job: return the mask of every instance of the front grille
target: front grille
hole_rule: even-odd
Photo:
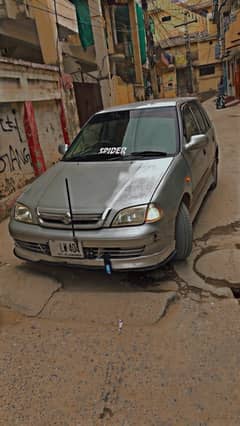
[[[115,259],[134,258],[143,255],[144,247],[132,248],[105,248],[87,247],[83,247],[84,255],[85,259],[92,259],[103,258],[107,254],[111,259]],[[24,241],[16,240],[15,241],[16,246],[29,251],[49,255],[51,254],[48,243],[43,244],[43,243],[28,242]]]
[[[37,214],[38,214],[39,224],[44,227],[53,228],[67,229],[71,229],[72,225],[71,217],[68,211],[59,212],[55,212],[38,209]],[[96,229],[102,226],[103,220],[103,213],[73,213],[73,223],[75,229]]]
[[[50,252],[48,243],[44,244],[41,243],[29,242],[17,240],[15,240],[15,242],[16,246],[22,248],[22,249],[38,253],[47,254],[45,255],[50,255]]]

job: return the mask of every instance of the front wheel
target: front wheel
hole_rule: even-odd
[[[183,203],[179,206],[179,210],[176,219],[175,235],[176,241],[176,251],[175,260],[185,260],[190,254],[192,250],[192,242],[193,238],[192,223],[190,217],[189,212],[185,204]]]

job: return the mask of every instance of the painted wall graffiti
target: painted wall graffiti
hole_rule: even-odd
[[[13,194],[19,187],[23,186],[25,182],[31,178],[33,174],[33,170],[28,146],[23,125],[23,108],[21,104],[16,104],[15,108],[9,104],[0,104],[0,198]]]
[[[13,172],[16,170],[22,170],[23,166],[29,163],[31,163],[30,155],[27,147],[19,148],[21,149],[15,148],[13,148],[12,145],[9,145],[7,152],[2,155],[0,155],[0,173],[4,173],[7,170],[11,171],[9,172]]]
[[[14,171],[23,169],[24,165],[31,163],[31,160],[27,144],[26,144],[21,132],[16,115],[16,112],[13,108],[11,116],[8,112],[6,115],[0,113],[0,138],[2,134],[7,134],[12,133],[14,136],[14,146],[10,143],[5,145],[7,146],[0,147],[0,173],[4,173],[6,171],[14,172]],[[16,146],[16,142],[20,143]]]
[[[12,132],[15,130],[17,131],[20,142],[23,142],[23,139],[21,133],[16,116],[16,110],[13,109],[12,111],[13,115],[13,120],[10,119],[8,113],[5,118],[0,116],[0,131],[5,132]]]

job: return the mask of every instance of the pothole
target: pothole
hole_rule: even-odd
[[[240,227],[240,222],[239,220],[226,225],[218,226],[210,230],[205,234],[201,237],[196,239],[195,241],[196,243],[200,242],[204,242],[208,241],[213,237],[218,236],[222,236],[231,234],[235,232],[239,231]]]
[[[240,299],[240,288],[232,287],[231,289],[233,294],[236,299]],[[239,301],[240,303],[240,300]]]
[[[220,286],[225,286],[237,288],[240,288],[240,251],[236,247],[230,248],[216,249],[216,247],[212,247],[207,250],[202,252],[195,260],[194,269],[197,274],[206,282],[210,284],[214,284]]]
[[[161,268],[152,271],[146,272],[132,272],[128,273],[127,280],[129,284],[135,287],[136,287],[147,290],[149,286],[150,287],[159,286],[160,283],[163,283],[171,281],[172,282],[177,280],[177,275],[171,264],[168,264]]]

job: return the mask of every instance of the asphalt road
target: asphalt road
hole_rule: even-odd
[[[97,425],[136,426],[148,425],[159,426],[240,426],[239,365],[240,341],[240,309],[237,297],[240,286],[240,195],[239,191],[240,169],[240,105],[215,112],[213,101],[208,101],[206,105],[215,124],[220,144],[220,157],[219,184],[216,190],[207,197],[194,226],[194,250],[188,261],[176,263],[154,273],[114,274],[110,277],[101,272],[91,272],[61,268],[26,265],[12,256],[12,243],[8,235],[6,220],[0,226],[0,425],[43,426],[93,426]],[[123,327],[118,329],[120,319]]]

